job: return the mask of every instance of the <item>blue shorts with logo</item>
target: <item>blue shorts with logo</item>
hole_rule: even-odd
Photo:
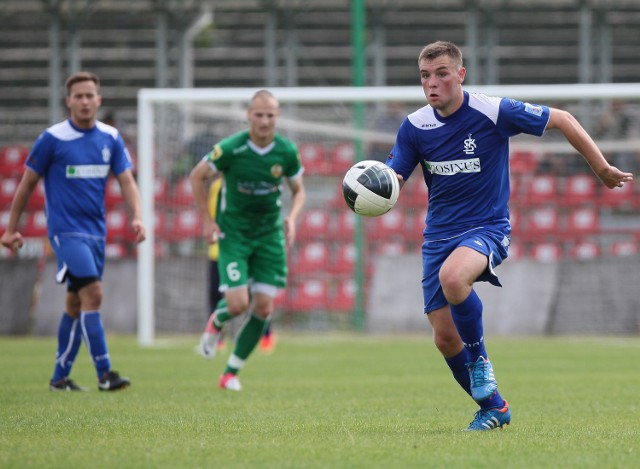
[[[439,272],[446,259],[458,247],[465,246],[475,250],[487,256],[489,262],[486,271],[478,277],[475,281],[487,281],[497,286],[501,286],[498,278],[493,269],[501,264],[508,255],[508,247],[510,242],[508,224],[504,229],[493,227],[489,228],[485,227],[474,229],[453,237],[443,239],[424,241],[422,245],[422,254],[423,276],[422,282],[424,303],[424,312],[427,313],[443,307],[448,304],[443,292],[439,279]]]
[[[80,234],[67,234],[50,237],[50,242],[53,250],[56,256],[58,267],[58,272],[56,276],[56,281],[61,284],[66,280],[67,284],[71,286],[71,280],[70,275],[74,279],[93,279],[100,280],[103,274],[105,259],[105,238],[88,236]]]

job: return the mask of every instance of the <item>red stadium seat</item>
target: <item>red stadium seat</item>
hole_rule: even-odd
[[[422,234],[425,228],[425,222],[427,214],[428,209],[424,209],[420,210],[416,210],[410,213],[409,227],[408,229],[410,238],[419,242],[422,240]]]
[[[178,206],[186,206],[190,207],[194,206],[194,202],[191,184],[189,177],[183,177],[176,182],[171,193],[170,201],[169,205]]]
[[[560,227],[558,210],[554,207],[540,207],[529,212],[527,216],[526,227],[526,233],[521,231],[521,236],[531,237],[535,240],[548,235],[554,235],[558,234]]]
[[[19,182],[19,178],[10,177],[0,179],[0,209],[9,209],[11,205],[13,198],[18,186]]]
[[[0,175],[7,177],[16,176],[20,176],[24,171],[25,166],[24,166],[29,153],[29,149],[19,145],[12,145],[0,149]]]
[[[43,210],[38,210],[27,214],[26,221],[23,231],[23,235],[28,238],[32,238],[47,237],[47,221],[45,213]]]
[[[344,142],[336,145],[331,149],[329,160],[329,174],[339,176],[343,176],[355,162],[355,148],[352,142]]]
[[[542,262],[554,262],[560,259],[562,255],[562,251],[559,245],[555,243],[540,243],[533,246],[531,250],[531,257],[535,260]]]
[[[536,170],[539,163],[539,155],[533,152],[520,150],[521,151],[515,150],[510,155],[510,172],[516,175],[520,174],[525,175],[533,174]]]
[[[126,246],[122,243],[108,243],[105,247],[105,254],[106,258],[111,259],[122,259],[126,258],[128,254]]]
[[[563,195],[558,201],[562,204],[572,206],[590,204],[595,202],[597,193],[597,182],[595,176],[588,174],[579,174],[568,177],[565,181]]]
[[[129,240],[132,236],[129,229],[127,212],[124,210],[111,210],[106,212],[107,238],[107,243]]]
[[[552,175],[537,175],[526,182],[524,189],[525,189],[524,200],[528,205],[536,205],[548,202],[556,202],[559,194],[558,191],[558,178]]]
[[[372,251],[377,255],[384,255],[395,256],[403,254],[407,252],[406,245],[405,243],[396,241],[383,240],[383,241],[376,242],[373,244]]]
[[[525,251],[523,246],[521,243],[515,242],[515,244],[512,240],[512,242],[508,248],[508,259],[515,260],[521,259],[525,257]]]
[[[599,213],[597,209],[590,207],[582,207],[571,211],[567,217],[567,234],[570,236],[576,236],[595,233],[599,230],[600,226]]]
[[[308,279],[291,286],[291,291],[287,305],[290,310],[296,312],[308,312],[326,309],[328,293],[328,287],[326,281],[315,279]]]
[[[193,238],[198,238],[203,236],[203,227],[200,215],[195,209],[187,209],[179,212],[176,215],[171,226],[169,227],[170,231],[168,234],[170,238],[176,241],[180,241]]]
[[[325,272],[330,261],[330,252],[326,243],[320,242],[319,241],[302,244],[297,251],[291,262],[291,271],[296,275],[302,275],[317,272]]]
[[[300,159],[305,171],[305,175],[327,175],[329,168],[323,143],[301,143],[298,148]]]
[[[46,200],[44,186],[44,180],[40,179],[34,190],[31,195],[27,203],[27,208],[30,210],[41,210],[45,208],[45,202]]]
[[[351,274],[355,271],[356,253],[356,246],[352,243],[338,245],[334,253],[333,259],[329,266],[330,271],[335,274]]]
[[[321,208],[313,208],[303,212],[300,223],[297,229],[298,237],[308,239],[325,239],[329,237],[331,226],[331,217],[329,211]]]
[[[384,215],[372,219],[372,228],[367,230],[367,237],[372,240],[393,240],[404,241],[409,233],[408,233],[405,214],[400,210],[393,209]]]
[[[350,210],[345,206],[338,214],[335,225],[330,233],[332,239],[347,241],[353,240],[357,215]]]
[[[633,256],[637,255],[640,251],[638,247],[638,243],[632,240],[620,240],[611,244],[610,248],[610,252],[613,256],[620,257]]]
[[[580,260],[587,260],[596,258],[600,256],[601,250],[599,244],[593,241],[580,241],[574,245],[571,249],[569,253],[572,258]]]
[[[158,240],[165,240],[169,239],[168,229],[167,222],[167,217],[164,211],[155,210],[154,213],[154,222],[153,220],[154,234]]]
[[[114,176],[110,176],[107,181],[105,191],[105,205],[107,209],[113,208],[122,203],[124,199],[119,182]]]
[[[421,173],[415,172],[409,180],[405,184],[402,189],[397,203],[401,206],[420,209],[428,207],[428,189]]]
[[[616,208],[632,208],[640,206],[639,198],[634,191],[634,182],[626,182],[623,187],[617,187],[613,189],[609,189],[601,184],[600,189],[600,193],[598,199],[598,203],[600,206]]]
[[[168,186],[168,182],[166,178],[160,177],[156,177],[154,180],[154,200],[156,204],[162,205],[166,205],[168,202],[169,190]]]
[[[8,209],[6,210],[1,210],[0,213],[0,233],[4,233],[5,232],[8,225],[10,215],[10,211]]]
[[[348,312],[353,310],[356,302],[355,300],[356,288],[355,281],[352,279],[348,279],[338,283],[336,286],[336,290],[327,303],[327,309],[332,312]]]

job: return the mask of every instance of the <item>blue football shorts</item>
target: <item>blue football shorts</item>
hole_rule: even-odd
[[[508,234],[503,229],[481,227],[454,237],[438,240],[424,241],[422,245],[422,253],[423,275],[422,283],[424,303],[424,312],[427,313],[448,305],[439,280],[439,272],[447,257],[458,247],[465,246],[484,254],[488,259],[488,265],[486,271],[475,281],[487,281],[497,286],[502,286],[494,270],[508,255],[508,248],[510,241]]]
[[[82,286],[88,284],[87,280],[100,280],[103,274],[105,259],[105,240],[102,238],[79,235],[57,235],[50,238],[52,248],[56,256],[58,268],[58,272],[56,276],[56,282],[61,283],[66,281],[68,286],[72,287],[79,282]],[[77,291],[77,289],[71,288],[71,291]]]

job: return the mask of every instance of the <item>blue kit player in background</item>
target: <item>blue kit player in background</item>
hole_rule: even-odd
[[[66,104],[70,113],[70,118],[45,130],[35,142],[26,162],[26,168],[13,200],[7,229],[1,238],[2,244],[15,251],[23,245],[22,235],[17,230],[19,219],[39,179],[44,178],[48,235],[58,263],[57,282],[67,284],[66,309],[61,318],[58,333],[58,348],[53,376],[49,384],[52,391],[86,391],[68,377],[83,338],[95,366],[100,391],[110,391],[125,388],[131,381],[112,370],[100,310],[103,293],[101,282],[105,258],[106,229],[105,210],[105,188],[110,172],[118,179],[125,200],[131,212],[131,227],[138,243],[145,239],[145,229],[142,221],[139,191],[132,173],[132,162],[121,137],[116,128],[95,120],[102,100],[98,76],[87,72],[78,72],[68,78],[66,84]]]
[[[509,167],[509,138],[520,133],[541,136],[547,129],[558,129],[566,139],[583,157],[607,188],[619,187],[632,180],[632,173],[622,172],[608,163],[592,139],[572,115],[566,111],[511,99],[468,93],[461,88],[466,74],[460,49],[450,42],[436,42],[426,46],[419,55],[418,63],[422,86],[428,105],[410,114],[401,125],[387,164],[395,170],[402,185],[419,163],[428,188],[429,202],[422,248],[424,310],[433,329],[434,341],[458,383],[481,406],[467,430],[488,430],[511,423],[511,409],[499,392],[492,365],[485,348],[482,317],[483,305],[473,288],[474,281],[485,281],[501,286],[494,270],[507,256],[511,232],[508,204],[510,192]]]

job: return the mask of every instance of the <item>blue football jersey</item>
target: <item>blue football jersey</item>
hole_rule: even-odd
[[[454,114],[443,118],[429,105],[410,114],[401,125],[395,144],[386,163],[407,180],[417,165],[421,165],[424,178],[428,188],[429,198],[425,234],[427,241],[456,235],[477,227],[498,223],[509,224],[508,202],[510,193],[509,170],[509,137],[522,133],[539,136],[543,134],[549,119],[550,112],[548,107],[526,103],[517,100],[469,93],[464,91],[464,104]]]
[[[44,179],[48,233],[50,237],[60,234],[68,234],[75,233],[101,237],[106,237],[105,206],[105,191],[107,179],[111,171],[115,176],[132,167],[130,156],[118,131],[113,127],[98,121],[94,127],[88,130],[76,128],[70,120],[66,120],[45,130],[35,142],[25,164]]]

